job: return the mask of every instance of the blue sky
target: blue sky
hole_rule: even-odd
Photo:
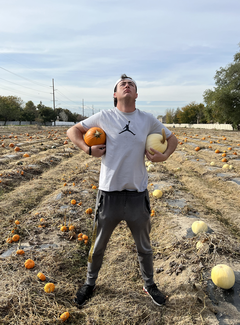
[[[87,0],[47,0],[36,1],[22,0],[0,0],[1,11],[0,28],[0,95],[5,96],[13,95],[20,97],[25,102],[31,100],[37,105],[41,100],[45,106],[53,107],[52,94],[52,79],[54,79],[55,88],[56,106],[69,109],[73,112],[82,113],[82,100],[84,100],[85,115],[89,116],[94,112],[113,107],[113,86],[123,72],[130,76],[138,83],[138,99],[136,104],[139,109],[150,112],[155,116],[164,115],[167,108],[183,107],[193,101],[198,103],[203,102],[203,94],[205,90],[214,87],[214,77],[216,70],[232,62],[234,54],[239,51],[240,35],[240,0],[234,0],[150,0],[146,1],[138,0]]]

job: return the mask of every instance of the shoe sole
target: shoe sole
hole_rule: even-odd
[[[146,288],[144,287],[143,286],[143,291],[149,296],[150,296],[154,304],[159,305],[157,306],[161,306],[165,305],[165,302],[161,304],[157,303],[153,298],[148,292]]]

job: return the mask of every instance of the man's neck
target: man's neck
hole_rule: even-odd
[[[122,112],[129,113],[134,112],[136,110],[135,103],[134,103],[131,105],[125,105],[125,103],[122,103],[118,102],[117,104],[117,108]]]

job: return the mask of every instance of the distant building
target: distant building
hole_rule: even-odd
[[[163,123],[166,123],[166,115],[164,116],[158,116],[159,121]]]

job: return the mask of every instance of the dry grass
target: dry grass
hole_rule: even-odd
[[[151,237],[154,255],[155,280],[160,288],[168,297],[167,305],[160,308],[152,303],[150,298],[142,290],[142,282],[134,242],[126,225],[123,221],[115,230],[108,245],[93,298],[81,309],[77,308],[73,301],[77,288],[83,284],[85,279],[88,252],[91,242],[85,245],[77,241],[77,233],[82,232],[91,237],[93,215],[86,215],[85,210],[90,207],[95,208],[96,190],[92,190],[92,184],[97,186],[100,167],[100,159],[94,159],[77,150],[71,143],[63,146],[66,136],[65,129],[13,127],[0,129],[1,140],[4,134],[5,148],[0,148],[0,189],[1,243],[0,250],[1,254],[13,247],[13,252],[10,256],[0,259],[0,324],[52,324],[61,323],[59,317],[64,311],[69,311],[70,317],[65,324],[123,324],[127,325],[154,324],[218,324],[215,315],[216,310],[213,306],[207,294],[206,288],[212,266],[220,262],[225,262],[239,269],[239,211],[240,205],[239,186],[216,175],[220,171],[210,171],[208,167],[214,156],[213,152],[201,150],[196,153],[193,146],[184,144],[184,149],[180,144],[176,153],[164,164],[156,164],[156,170],[149,174],[149,192],[161,184],[164,194],[161,200],[156,200],[151,196],[151,208],[155,210],[155,214],[152,218],[152,228]],[[207,222],[213,233],[187,237],[192,222],[199,217]],[[14,158],[5,158],[14,152],[7,146],[13,139],[6,138],[12,133],[18,135],[17,143],[21,143],[22,151]],[[56,289],[51,295],[44,292],[44,282],[38,281],[37,274],[41,270],[47,277],[47,281],[55,283]],[[11,234],[12,229],[21,236],[21,242],[16,244],[7,244],[6,240]],[[196,130],[177,130],[180,142],[188,135],[194,135]],[[229,132],[227,137],[230,146],[237,145],[237,133]],[[232,159],[234,177],[240,177],[240,162]],[[32,258],[36,263],[34,268],[30,270],[25,269],[24,262],[28,258]],[[76,226],[74,231],[62,233],[59,228],[63,224]],[[185,201],[184,207],[173,208],[171,201]],[[204,249],[200,251],[195,250],[198,239],[204,241]],[[21,256],[14,254],[19,246],[25,248],[25,255]],[[201,130],[199,136],[190,140],[199,144],[205,131]],[[216,140],[222,136],[218,131],[207,132]],[[72,199],[83,204],[75,207],[70,203]],[[28,151],[30,158],[23,159],[22,153]],[[15,229],[15,219],[20,220],[20,225]],[[222,164],[218,158],[217,164],[220,168]],[[40,217],[44,217],[45,221],[40,223]],[[23,170],[25,175],[18,175]]]

